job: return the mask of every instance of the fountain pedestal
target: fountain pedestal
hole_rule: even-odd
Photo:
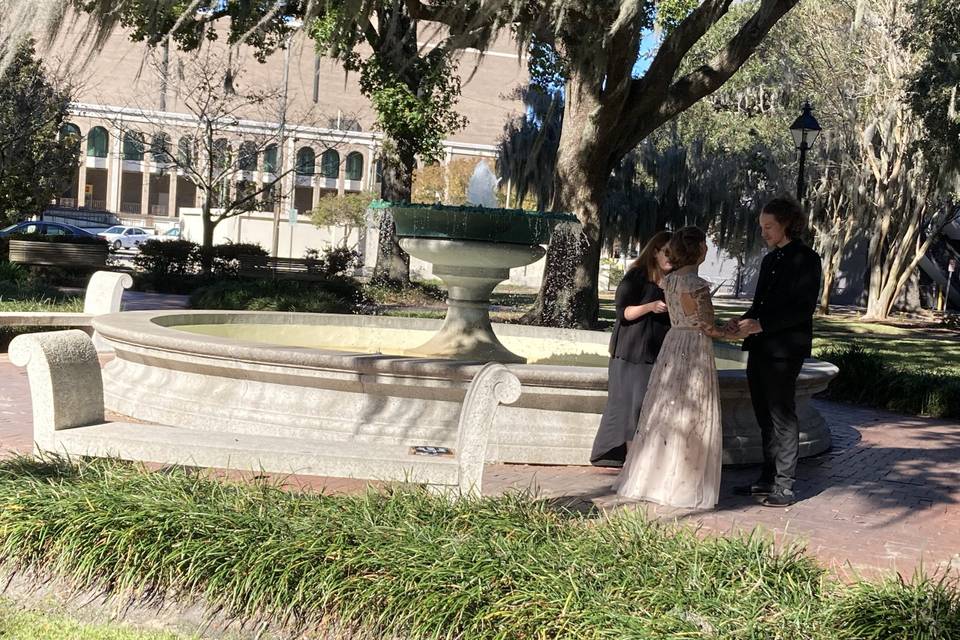
[[[409,254],[433,264],[433,274],[446,284],[449,296],[447,300],[448,310],[441,330],[426,343],[405,353],[412,355],[466,360],[493,361],[508,363],[525,363],[526,359],[511,352],[498,340],[492,329],[489,314],[490,294],[499,283],[509,278],[509,269],[537,262],[546,252],[540,245],[529,245],[448,239],[420,238],[400,238],[400,245]]]

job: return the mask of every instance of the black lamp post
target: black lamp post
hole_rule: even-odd
[[[794,122],[789,129],[795,141],[796,147],[800,152],[799,171],[797,186],[797,199],[802,202],[805,190],[805,168],[806,154],[817,139],[821,131],[820,125],[812,114],[812,106],[806,101],[803,106],[801,115]]]

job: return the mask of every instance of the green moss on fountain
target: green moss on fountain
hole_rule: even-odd
[[[394,218],[398,238],[423,238],[461,240],[528,245],[547,244],[557,225],[577,223],[577,217],[566,213],[537,212],[520,209],[491,208],[472,206],[457,206],[429,204],[394,203],[383,201],[374,201],[371,208],[390,210]]]

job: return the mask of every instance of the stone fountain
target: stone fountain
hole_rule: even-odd
[[[525,363],[527,359],[508,350],[494,334],[489,315],[490,297],[495,286],[509,278],[511,268],[528,265],[541,258],[555,228],[559,225],[576,225],[577,219],[573,215],[498,208],[495,190],[498,182],[486,163],[481,161],[477,165],[468,186],[468,206],[459,206],[377,203],[375,207],[390,211],[394,218],[401,247],[410,254],[433,264],[433,274],[445,283],[448,290],[447,313],[441,330],[425,343],[405,352],[410,355],[465,360]]]

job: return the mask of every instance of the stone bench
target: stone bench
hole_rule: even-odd
[[[94,316],[120,312],[123,291],[133,285],[132,277],[125,273],[98,271],[92,275],[85,290],[84,309],[83,313],[67,312],[0,312],[0,326],[31,327],[58,327],[81,328],[94,335],[94,341],[98,350],[109,351],[110,347],[93,333],[92,320]]]
[[[33,408],[35,450],[70,456],[110,457],[156,463],[290,474],[411,482],[437,489],[453,489],[455,494],[479,496],[488,441],[498,404],[511,404],[520,397],[521,386],[517,378],[501,364],[491,363],[483,367],[470,382],[460,413],[456,444],[451,454],[432,456],[416,454],[411,446],[371,442],[319,440],[167,426],[163,425],[104,421],[103,380],[93,341],[79,329],[21,335],[12,340],[8,354],[15,365],[27,368]]]

